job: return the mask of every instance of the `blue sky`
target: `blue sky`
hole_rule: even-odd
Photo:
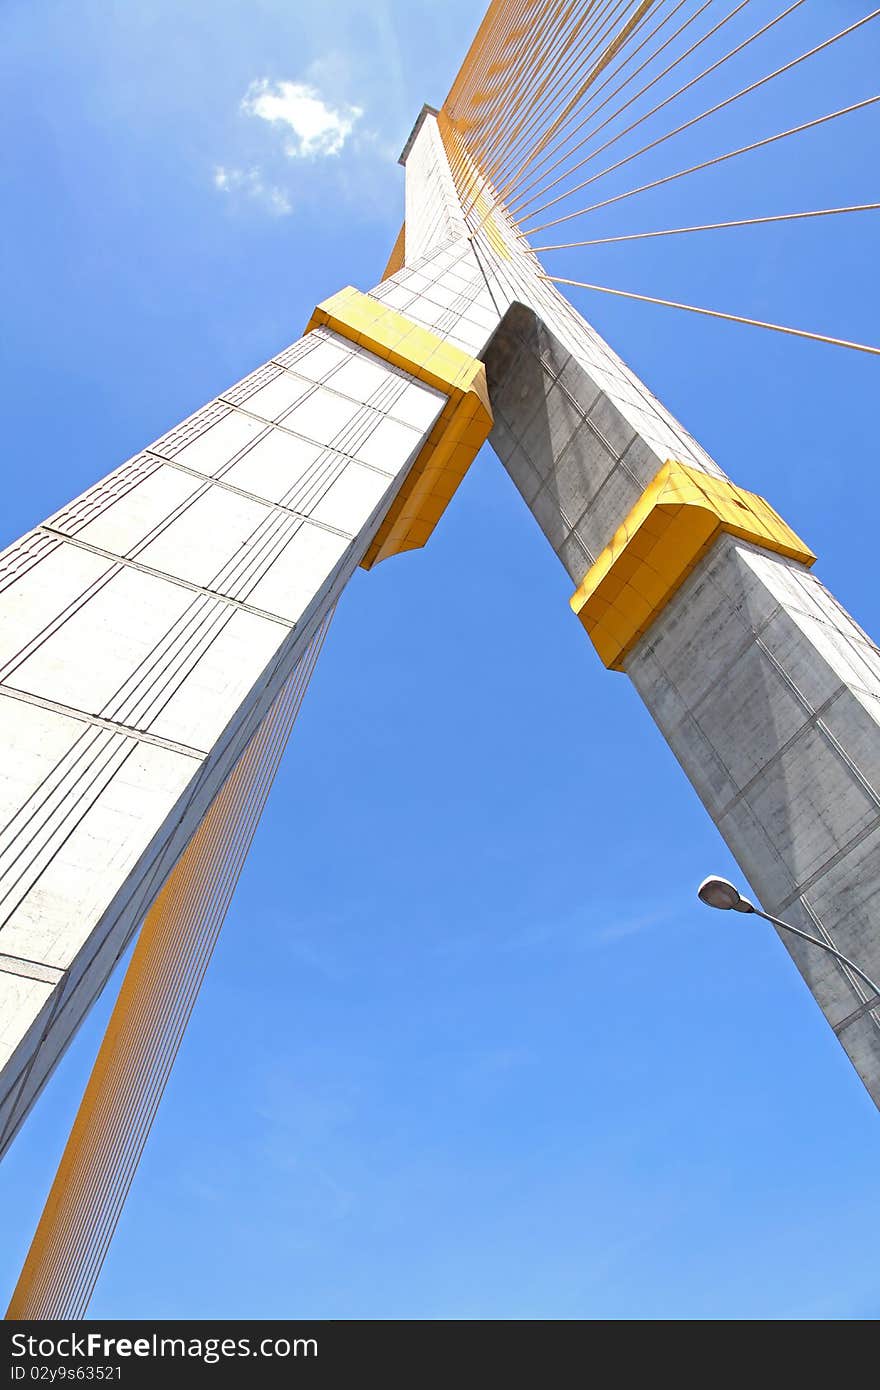
[[[356,576],[334,622],[91,1307],[94,1316],[870,1318],[880,1313],[876,1266],[880,1130],[873,1105],[769,927],[707,914],[693,894],[702,875],[736,867],[624,677],[605,672],[568,607],[568,582],[493,455],[485,448],[428,548]],[[402,173],[393,162],[423,101],[441,103],[477,19],[472,3],[245,0],[5,0],[0,19],[5,54],[2,388],[6,444],[3,545],[300,334],[314,303],[343,284],[375,284],[402,216]],[[576,303],[740,483],[763,492],[819,554],[819,573],[871,634],[880,632],[876,571],[877,359],[585,293]],[[875,213],[857,217],[555,254],[555,272],[879,342]],[[608,210],[570,228],[572,238],[876,199],[877,109]],[[825,55],[605,182],[613,192],[876,92],[880,22]],[[109,990],[74,1044],[0,1170],[3,1291],[11,1291],[110,1008]],[[809,1],[763,43],[674,107],[683,119],[834,32],[870,6]],[[731,43],[778,9],[753,0]]]

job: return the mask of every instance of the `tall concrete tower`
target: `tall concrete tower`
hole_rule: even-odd
[[[366,292],[348,286],[317,306],[303,336],[34,529],[0,556],[0,686],[4,755],[0,769],[0,1148],[8,1145],[75,1031],[315,639],[354,571],[426,543],[479,447],[488,439],[572,582],[572,607],[613,678],[631,680],[764,906],[819,935],[877,975],[880,958],[875,912],[880,880],[880,652],[811,572],[814,555],[765,500],[738,487],[551,284],[488,183],[469,163],[448,116],[425,106],[406,145],[406,221],[384,280]],[[859,979],[827,955],[786,938],[785,945],[873,1098],[880,1105],[880,1010]]]

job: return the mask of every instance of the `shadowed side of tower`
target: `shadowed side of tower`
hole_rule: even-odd
[[[0,1058],[0,1125],[7,1144],[242,753],[356,567],[426,541],[486,432],[574,585],[574,606],[608,665],[627,671],[765,905],[808,924],[877,973],[877,946],[869,916],[878,881],[870,860],[880,827],[877,651],[808,571],[813,556],[767,504],[729,483],[721,469],[545,278],[487,185],[480,188],[482,227],[469,233],[442,118],[426,107],[408,144],[405,264],[366,295],[352,289],[319,307],[312,330],[37,528],[0,557],[0,696],[13,755],[4,766],[0,883],[0,985],[5,1021]],[[875,1099],[880,1098],[880,1026],[860,985],[842,967],[792,949],[796,961]]]

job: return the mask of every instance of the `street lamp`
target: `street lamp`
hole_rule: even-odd
[[[775,926],[817,946],[843,963],[857,975],[880,1001],[880,987],[864,971],[845,955],[821,939],[810,934],[757,908],[751,901],[742,895],[733,883],[719,876],[709,876],[702,881],[697,891],[699,899],[706,905],[721,910],[730,910],[757,915]]]

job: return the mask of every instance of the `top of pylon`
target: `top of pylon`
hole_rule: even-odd
[[[406,160],[427,114],[431,114],[435,117],[439,115],[439,110],[426,103],[423,106],[420,112],[398,160],[399,165],[405,166]]]

